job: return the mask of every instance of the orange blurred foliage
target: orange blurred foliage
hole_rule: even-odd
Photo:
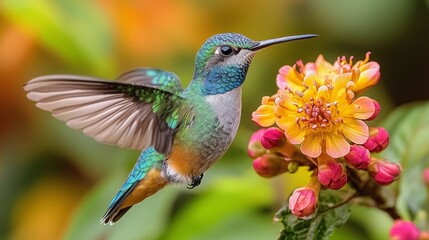
[[[14,25],[10,24],[5,26],[0,32],[0,71],[2,87],[0,89],[0,112],[3,113],[0,119],[0,140],[12,126],[16,127],[21,124],[25,116],[25,111],[18,106],[24,103],[26,99],[23,99],[24,94],[22,90],[23,78],[27,75],[25,71],[31,63],[34,55],[35,39],[30,36]]]
[[[21,240],[22,239],[38,239],[51,240],[60,239],[68,224],[70,217],[73,213],[83,195],[85,188],[81,183],[69,180],[59,175],[57,176],[47,176],[40,179],[25,193],[20,197],[13,207],[12,234],[11,239]]]
[[[174,51],[174,47],[181,45],[193,46],[196,44],[200,44],[199,39],[194,37],[197,29],[202,30],[198,25],[199,21],[202,17],[195,8],[195,4],[189,1],[176,1],[172,0],[164,1],[136,1],[122,2],[111,0],[100,0],[98,1],[105,11],[113,25],[114,35],[118,42],[118,47],[123,47],[127,54],[149,56],[154,56],[158,54],[164,55]]]

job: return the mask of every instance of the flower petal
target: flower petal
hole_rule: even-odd
[[[297,106],[295,105],[295,101],[293,97],[289,92],[280,90],[277,98],[274,100],[276,105],[280,108],[284,108],[284,110],[291,111],[295,111],[297,110]]]
[[[279,73],[277,74],[276,81],[277,87],[280,89],[286,89],[287,86],[285,76],[290,71],[291,67],[292,66],[287,65],[285,66],[284,66],[279,69]]]
[[[303,84],[307,86],[319,86],[324,84],[325,82],[325,77],[322,76],[317,74],[318,73],[307,73],[303,80]]]
[[[364,61],[361,61],[357,62],[355,66],[353,66],[354,69],[358,68],[360,73],[358,79],[357,79],[353,88],[353,91],[358,92],[365,90],[377,84],[379,80],[380,76],[380,67],[378,63],[373,61],[369,62],[370,52],[368,52]]]
[[[317,93],[318,97],[319,98],[323,99],[325,101],[329,99],[329,90],[327,86],[323,85],[324,86],[320,86]]]
[[[259,107],[258,108],[255,112],[252,113],[252,120],[260,126],[263,127],[268,127],[274,124],[277,118],[277,117],[274,113],[274,107],[269,106],[265,105],[263,105]]]
[[[330,95],[331,97],[330,101],[337,101],[340,99],[344,99],[346,98],[347,90],[346,88],[347,84],[351,79],[351,74],[349,73],[344,73],[337,75],[333,78],[332,87],[333,85],[333,90],[332,90]]]
[[[318,74],[325,75],[331,74],[335,70],[332,64],[326,61],[321,53],[316,60],[314,64],[316,70]],[[311,69],[312,64],[308,66],[306,65],[307,68]]]
[[[327,154],[334,158],[338,158],[344,156],[350,152],[350,145],[341,134],[333,133],[331,134],[327,134],[325,140],[326,138],[326,150]]]
[[[315,158],[320,156],[320,155],[322,151],[321,145],[322,147],[322,138],[320,134],[314,134],[314,133],[306,136],[300,147],[301,150],[303,154],[307,155],[307,156]]]
[[[277,85],[280,89],[284,89],[289,88],[295,90],[302,90],[303,88],[302,84],[303,80],[303,76],[296,70],[296,64],[292,67],[288,65],[281,67],[277,76]]]
[[[279,127],[285,131],[286,138],[293,144],[299,144],[303,142],[305,134],[305,130],[300,129],[299,125],[297,124],[296,123],[294,119],[285,117],[280,117],[276,122]]]
[[[367,97],[358,97],[352,104],[352,106],[356,107],[357,109],[356,113],[354,113],[354,117],[360,119],[367,119],[374,115],[375,108],[373,100]]]
[[[368,127],[363,121],[354,119],[355,118],[345,118],[343,123],[342,134],[348,139],[357,144],[362,144],[366,142],[369,136],[369,132]]]
[[[259,125],[263,127],[268,127],[274,124],[277,118],[277,116],[274,111],[275,106],[274,101],[276,95],[275,95],[271,97],[266,96],[262,98],[261,105],[262,106],[259,106],[257,110],[252,113],[252,120]]]

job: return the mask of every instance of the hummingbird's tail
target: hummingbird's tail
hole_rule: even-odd
[[[164,187],[167,183],[167,179],[161,175],[160,164],[165,158],[162,154],[158,153],[154,148],[148,148],[142,152],[132,171],[123,185],[110,204],[106,212],[100,221],[103,224],[108,224],[112,225],[117,221],[134,205],[155,193]]]

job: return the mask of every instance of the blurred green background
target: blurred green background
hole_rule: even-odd
[[[372,51],[371,59],[381,64],[381,82],[367,94],[378,100],[383,107],[380,119],[370,124],[378,124],[396,107],[404,103],[429,99],[429,1],[421,0],[296,0],[248,1],[206,0],[124,1],[102,0],[91,1],[67,0],[0,0],[0,7],[0,178],[0,239],[266,239],[274,239],[282,225],[272,222],[273,215],[294,188],[305,184],[308,174],[304,170],[293,176],[285,175],[272,179],[263,179],[253,172],[251,161],[246,152],[248,137],[257,128],[250,120],[251,112],[258,107],[262,96],[273,94],[276,90],[275,79],[278,69],[299,59],[305,62],[314,61],[320,52],[331,63],[340,55],[355,56],[355,60],[364,59],[366,51]],[[279,45],[263,51],[255,57],[244,85],[242,122],[235,141],[226,155],[206,173],[202,185],[191,191],[182,186],[170,186],[132,209],[124,218],[112,227],[100,225],[99,220],[138,156],[138,152],[102,145],[74,130],[34,106],[25,96],[22,85],[30,79],[40,75],[60,73],[87,75],[113,79],[122,72],[140,66],[157,67],[178,73],[186,87],[192,76],[194,55],[206,38],[220,32],[239,32],[255,40],[306,33],[320,33],[320,38]],[[350,222],[334,234],[334,239],[387,239],[391,220],[383,213],[363,207],[354,207]]]

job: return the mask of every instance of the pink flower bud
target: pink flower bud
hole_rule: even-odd
[[[376,118],[380,112],[381,110],[380,104],[376,101],[372,99],[371,99],[374,105],[374,112],[372,116],[366,119],[367,120],[372,120]]]
[[[345,160],[348,165],[360,170],[368,169],[367,168],[370,162],[370,154],[369,150],[364,147],[357,145],[351,145],[350,150],[350,152],[345,156],[344,157]]]
[[[266,153],[266,149],[261,145],[261,140],[262,136],[266,129],[260,129],[256,131],[255,131],[250,138],[248,146],[248,154],[251,158],[255,158],[260,156]]]
[[[426,168],[423,172],[423,181],[425,184],[425,185],[429,187],[429,168]]]
[[[368,167],[368,172],[369,170],[370,175],[374,180],[378,184],[383,186],[391,184],[394,181],[398,179],[401,173],[401,169],[399,165],[395,163],[390,162],[386,160],[371,158],[371,161]]]
[[[390,231],[390,238],[396,240],[418,240],[419,238],[420,232],[418,228],[417,228],[415,224],[409,221],[400,220],[396,220],[393,225]]]
[[[320,183],[324,186],[331,189],[337,190],[343,187],[347,182],[347,175],[345,170],[343,166],[339,163],[334,160],[331,160],[326,163],[322,165],[319,165],[318,170],[318,178]]]
[[[266,154],[262,156],[257,158],[253,161],[253,167],[256,173],[263,177],[269,178],[272,177],[276,176],[287,171],[288,169],[288,162],[283,158],[276,156]]]
[[[261,138],[261,143],[264,148],[269,149],[275,148],[278,147],[282,147],[286,142],[286,138],[283,131],[278,128],[274,127],[266,129]]]
[[[383,128],[380,127],[376,128],[370,128],[369,135],[370,133],[368,140],[362,145],[366,148],[371,152],[379,152],[383,150],[388,146],[389,142],[389,137],[388,132]]]
[[[318,193],[314,189],[307,187],[302,187],[294,190],[294,191],[290,197],[288,206],[292,213],[293,214],[299,218],[302,218],[307,217],[311,215],[315,212],[317,203],[318,195],[317,197]]]

